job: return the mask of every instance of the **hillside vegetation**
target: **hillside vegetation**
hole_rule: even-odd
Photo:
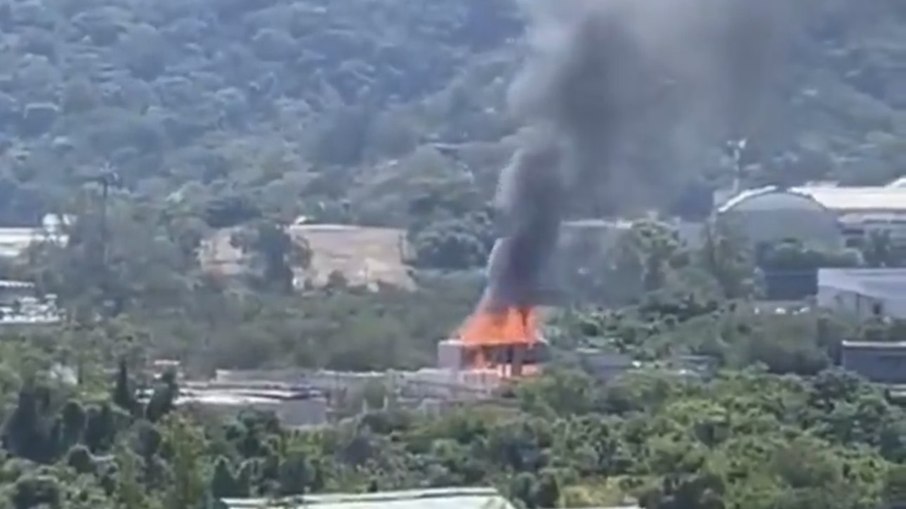
[[[449,4],[398,4],[384,0],[232,2],[211,1],[7,1],[0,4],[3,52],[0,91],[3,166],[0,178],[0,223],[32,222],[40,212],[60,207],[73,188],[109,165],[134,195],[159,200],[179,191],[197,213],[219,200],[249,199],[261,210],[288,215],[302,212],[327,221],[362,221],[409,226],[413,203],[425,198],[458,211],[478,208],[490,193],[495,174],[513,148],[505,141],[517,126],[506,114],[505,91],[520,61],[522,21],[514,0],[466,0]],[[904,12],[895,0],[874,1],[870,6],[839,0],[811,0],[802,21],[776,115],[772,115],[752,160],[761,164],[751,179],[792,181],[825,177],[860,183],[884,183],[906,168],[900,139],[904,129]],[[703,147],[702,168],[675,168],[694,181],[701,173],[712,185],[721,182],[720,147]],[[465,145],[452,154],[431,149],[437,143]]]

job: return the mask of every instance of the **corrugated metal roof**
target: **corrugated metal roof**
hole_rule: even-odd
[[[0,280],[0,289],[30,289],[35,287],[34,283],[26,281],[10,280]]]
[[[61,244],[66,242],[68,238],[65,234],[55,233],[45,229],[39,228],[25,228],[12,227],[8,228],[0,228],[0,256],[10,258],[19,256],[34,243],[46,240],[56,242]]]
[[[902,350],[906,349],[906,341],[886,342],[858,341],[843,341],[842,344],[845,348],[879,349],[888,350]]]
[[[906,299],[906,269],[890,268],[892,269],[846,268],[823,268],[818,270],[818,286],[832,288],[856,293],[874,298],[895,300],[900,299]]]
[[[906,213],[906,187],[841,187],[826,185],[822,186],[806,186],[783,189],[774,186],[745,190],[727,201],[718,208],[719,213],[726,212],[748,200],[776,193],[784,193],[809,198],[830,210],[841,213],[852,212],[873,212]]]
[[[340,494],[308,495],[303,498],[277,500],[269,499],[223,499],[223,503],[230,509],[275,509],[279,508],[292,509],[312,508],[321,509],[513,509],[512,505],[495,490],[490,488],[451,488],[445,489],[416,490],[362,494]]]
[[[901,177],[888,184],[887,187],[896,188],[906,188],[906,177]]]
[[[809,196],[830,210],[845,212],[850,211],[906,212],[906,188],[900,187],[809,187],[795,188],[795,192]]]

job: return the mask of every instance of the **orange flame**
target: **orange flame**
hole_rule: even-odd
[[[487,346],[513,344],[532,344],[538,341],[538,320],[537,311],[533,308],[524,308],[510,307],[498,312],[481,308],[472,316],[466,322],[459,332],[460,338],[466,344]]]

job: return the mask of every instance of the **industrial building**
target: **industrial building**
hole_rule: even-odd
[[[309,508],[326,509],[514,509],[513,505],[492,488],[446,488],[436,489],[383,492],[360,494],[339,494],[307,495],[280,500],[266,499],[225,499],[221,500],[223,509],[274,509],[278,508],[293,509]]]
[[[61,228],[61,224],[70,224],[74,219],[69,216],[59,217],[55,215],[46,215],[42,220],[40,225],[19,227],[0,227],[0,258],[15,258],[21,255],[34,243],[45,241],[51,241],[59,243],[66,243],[67,237]]]
[[[791,239],[796,239],[806,244],[830,248],[857,245],[872,231],[889,231],[892,241],[906,245],[906,188],[892,185],[884,187],[844,187],[829,185],[818,185],[787,188],[773,186],[743,191],[719,206],[716,216],[745,234],[746,238],[754,244]]]
[[[305,388],[267,384],[227,384],[207,382],[186,382],[180,388],[179,396],[176,402],[177,406],[192,408],[208,413],[212,413],[224,418],[233,418],[243,411],[250,410],[272,413],[276,416],[282,425],[288,428],[301,428],[326,425],[328,421],[328,403],[326,398],[316,391]]]
[[[832,311],[837,314],[847,315],[862,320],[878,316],[900,319],[906,319],[906,269],[829,268],[818,270],[818,284],[817,303],[819,307]]]
[[[470,370],[458,371],[445,368],[423,368],[415,371],[357,372],[346,372],[298,369],[263,371],[259,370],[245,371],[218,370],[212,384],[242,387],[253,387],[266,385],[305,387],[322,395],[328,411],[328,419],[332,418],[334,413],[347,402],[360,398],[371,389],[380,388],[385,398],[384,405],[392,405],[398,408],[442,410],[458,403],[484,400],[490,398],[501,382],[499,373],[493,370]]]
[[[56,303],[56,296],[52,294],[38,298],[35,286],[32,282],[22,281],[0,280],[0,327],[57,324],[63,319]]]
[[[842,346],[841,364],[844,369],[858,374],[871,382],[893,385],[899,385],[906,384],[906,341],[890,342],[845,341]]]

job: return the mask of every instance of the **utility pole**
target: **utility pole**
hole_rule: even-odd
[[[105,163],[99,174],[85,178],[85,182],[98,184],[101,188],[101,201],[99,225],[100,245],[96,247],[92,246],[90,250],[92,259],[90,263],[93,267],[97,268],[100,279],[99,285],[102,292],[106,294],[108,283],[106,273],[108,266],[108,245],[109,241],[108,220],[108,203],[110,188],[120,186],[120,178],[118,174],[109,163]]]
[[[740,139],[728,141],[725,147],[725,152],[730,158],[732,162],[734,174],[732,188],[732,195],[737,195],[740,191],[743,169],[743,162],[744,154],[747,148],[748,141],[745,137]]]
[[[102,265],[106,267],[109,236],[107,215],[109,192],[111,186],[116,187],[120,186],[120,178],[117,172],[113,169],[109,163],[105,163],[101,173],[97,176],[90,179],[101,186],[102,193],[101,200],[101,214],[100,223],[101,245],[100,261]]]

